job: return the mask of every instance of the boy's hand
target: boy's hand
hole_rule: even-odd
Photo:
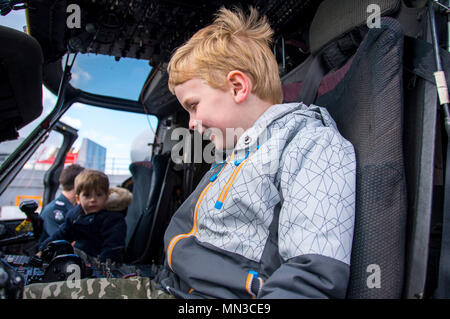
[[[35,255],[35,256],[40,258],[42,254],[42,251],[38,251]]]

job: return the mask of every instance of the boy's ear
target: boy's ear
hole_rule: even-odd
[[[234,100],[238,104],[244,101],[248,96],[251,91],[251,82],[246,74],[238,70],[233,70],[228,73],[227,78],[227,82],[231,91]]]
[[[80,204],[79,196],[77,193],[75,196],[76,203],[79,204]]]

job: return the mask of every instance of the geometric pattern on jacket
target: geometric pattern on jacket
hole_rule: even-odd
[[[199,208],[197,239],[224,250],[241,255],[251,260],[258,262],[261,258],[269,233],[269,226],[272,221],[275,206],[281,202],[281,207],[278,226],[278,247],[280,256],[285,260],[305,254],[316,254],[330,257],[349,264],[353,237],[355,202],[355,178],[356,164],[353,146],[340,135],[333,120],[325,109],[312,105],[308,107],[300,102],[272,106],[258,119],[254,125],[241,136],[235,148],[235,155],[232,161],[226,165],[207,193]],[[221,208],[214,208],[220,196],[234,173],[235,178],[231,185]],[[244,158],[249,150],[249,155],[246,161],[236,166],[233,161]]]

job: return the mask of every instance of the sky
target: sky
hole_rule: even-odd
[[[106,162],[107,172],[114,158],[116,173],[118,166],[122,169],[121,173],[129,173],[127,168],[131,161],[130,157],[132,144],[138,136],[149,136],[153,138],[157,123],[157,117],[141,114],[111,110],[78,103],[74,103],[60,120],[66,124],[78,129],[78,138],[74,145],[75,150],[79,149],[82,139],[86,137],[107,148]],[[92,93],[119,97],[127,99],[137,100],[143,85],[151,68],[146,60],[122,59],[117,63],[111,56],[90,54],[86,55],[78,54],[72,69],[71,85]],[[19,131],[20,137],[26,137],[54,107],[57,98],[43,86],[43,111],[40,117]],[[24,10],[12,11],[7,16],[0,16],[0,24],[22,31],[26,23]],[[58,133],[52,133],[42,148],[48,151],[61,144],[62,138]],[[46,157],[47,153],[41,149],[35,153]]]

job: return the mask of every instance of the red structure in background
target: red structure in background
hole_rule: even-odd
[[[65,160],[65,164],[73,164],[77,162],[78,157],[78,153],[73,153],[69,152],[66,157]],[[37,160],[36,163],[49,164],[53,164],[55,160],[56,156],[50,156],[49,158],[42,160]]]

